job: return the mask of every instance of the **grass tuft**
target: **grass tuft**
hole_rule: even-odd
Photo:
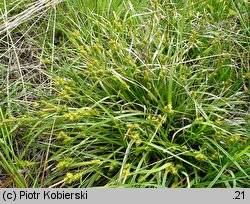
[[[151,0],[135,1],[108,0],[96,1],[45,0],[41,1],[23,0],[13,6],[12,1],[3,1],[0,5],[0,170],[0,186],[7,187],[153,187],[193,188],[212,187],[249,187],[250,175],[250,93],[249,50],[250,46],[248,1],[195,1],[191,0],[185,1]]]

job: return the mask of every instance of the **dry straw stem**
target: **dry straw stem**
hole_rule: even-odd
[[[0,35],[6,32],[7,31],[12,29],[29,20],[35,17],[40,15],[41,12],[45,11],[64,1],[65,0],[41,0],[34,3],[25,10],[22,12],[10,17],[7,17],[7,11],[1,11],[2,14],[5,13],[5,15],[1,15],[0,18],[0,22],[5,22],[1,25],[0,26]]]

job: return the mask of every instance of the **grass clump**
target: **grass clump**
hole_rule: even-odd
[[[245,1],[199,1],[172,1],[156,0],[132,1],[64,1],[46,1],[40,8],[37,2],[28,1],[19,6],[24,12],[11,13],[8,9],[11,4],[5,3],[1,5],[2,23],[7,22],[7,27],[0,29],[3,49],[0,74],[2,99],[0,105],[1,114],[0,129],[0,165],[4,172],[0,179],[3,185],[19,187],[152,187],[249,187],[250,174],[249,161],[250,152],[249,147],[250,126],[249,109],[249,24],[248,11],[249,3]],[[21,42],[36,48],[32,58],[17,51],[16,46]],[[24,18],[30,8],[24,8],[27,3],[34,6],[34,18],[30,20]],[[21,23],[12,27],[10,23],[20,18]],[[17,68],[16,72],[9,72],[14,64]],[[31,64],[36,65],[31,70],[26,69]]]

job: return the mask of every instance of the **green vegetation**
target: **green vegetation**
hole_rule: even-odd
[[[249,1],[245,0],[124,0],[43,0],[2,0],[0,6],[0,186],[5,187],[173,187],[181,188],[220,187],[250,187],[250,94],[249,89],[250,79],[249,62],[250,40]]]

